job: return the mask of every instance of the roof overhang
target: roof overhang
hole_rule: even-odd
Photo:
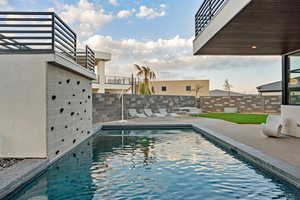
[[[96,51],[95,54],[96,63],[98,61],[110,61],[111,59],[111,53],[105,52]]]
[[[300,0],[228,0],[223,7],[207,26],[194,40],[194,55],[280,55],[300,49]]]

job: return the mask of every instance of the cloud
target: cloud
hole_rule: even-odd
[[[77,4],[68,5],[68,4],[64,5],[63,4],[61,8],[58,8],[60,11],[59,15],[63,18],[66,23],[73,23],[80,33],[80,35],[85,36],[89,36],[95,33],[98,28],[111,21],[112,21],[113,17],[111,14],[106,14],[104,9],[99,5],[97,5],[87,0],[80,0]]]
[[[266,69],[265,71],[276,68],[280,66],[280,58],[276,57],[255,57],[251,56],[247,57],[233,56],[192,56],[192,45],[193,37],[187,38],[180,37],[178,35],[167,39],[147,40],[126,39],[122,40],[114,40],[111,36],[95,35],[84,42],[94,49],[100,51],[112,52],[112,61],[108,63],[107,70],[109,74],[122,75],[129,75],[135,72],[132,64],[136,63],[152,67],[157,73],[159,79],[181,79],[185,78],[192,79],[210,79],[215,83],[217,82],[220,86],[217,85],[220,89],[225,75],[231,78],[233,73],[242,72],[251,69],[255,72],[260,69]],[[261,84],[254,81],[252,84],[255,85]],[[255,86],[251,87],[255,92]],[[264,81],[274,81],[270,79]],[[249,80],[248,82],[243,85],[249,84]],[[247,88],[247,86],[243,86],[243,88]],[[219,75],[215,77],[217,73]]]
[[[2,12],[3,11],[14,10],[10,5],[9,5],[7,0],[0,0],[0,4]]]
[[[131,15],[132,11],[128,10],[122,10],[118,12],[117,15],[118,18],[127,18]]]
[[[149,8],[145,6],[140,6],[139,11],[136,15],[137,17],[142,18],[153,19],[157,17],[161,17],[166,15],[166,13],[163,9],[159,9]],[[163,8],[165,7],[160,7]]]
[[[119,5],[118,1],[116,0],[108,0],[110,4],[111,4],[115,6]]]

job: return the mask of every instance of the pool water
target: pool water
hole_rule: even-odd
[[[208,141],[200,134],[196,133],[192,130],[132,130],[124,131],[118,130],[116,131],[103,131],[80,145],[73,151],[64,156],[42,175],[27,186],[13,195],[10,199],[37,199],[42,200],[46,199],[57,200],[76,199],[80,200],[101,199],[156,199],[177,200],[195,199],[200,200],[207,199],[211,200],[222,199],[247,199],[251,200],[260,199],[300,199],[300,193],[297,188],[269,174],[242,160],[236,155],[232,155]]]

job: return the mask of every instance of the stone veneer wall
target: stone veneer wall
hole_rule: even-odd
[[[198,107],[202,108],[203,112],[224,112],[224,108],[227,107],[237,107],[239,112],[244,113],[260,112],[271,113],[280,113],[281,105],[281,96],[235,96],[227,97],[223,96],[217,97],[211,97],[207,96],[209,97],[201,97],[198,101]]]
[[[131,95],[124,95],[124,109],[125,119],[128,115],[128,108],[136,108],[139,113],[145,108],[151,108],[153,112],[158,112],[158,108],[167,108],[170,112],[176,107],[196,107],[196,101],[195,97],[191,96],[165,96],[155,95],[151,96]],[[121,119],[121,102],[119,94],[93,94],[93,123],[102,122],[113,121]]]
[[[47,69],[47,130],[47,150],[48,158],[52,159],[75,146],[86,138],[91,133],[92,121],[92,95],[91,80],[73,72],[68,71],[50,64],[48,64]]]
[[[170,111],[177,107],[197,107],[201,108],[203,112],[224,112],[224,107],[237,107],[239,112],[244,113],[260,112],[269,113],[280,113],[281,105],[281,96],[237,96],[227,97],[223,96],[217,97],[202,97],[198,99],[192,96],[150,96],[128,95],[124,95],[124,108],[125,120],[128,116],[128,108],[136,108],[139,113],[145,108],[151,108],[155,112],[157,112],[159,108],[166,108]],[[93,123],[102,122],[121,120],[121,100],[119,99],[120,95],[116,94],[93,94]]]

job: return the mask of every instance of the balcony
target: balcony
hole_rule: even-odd
[[[300,23],[298,19],[300,18],[300,1],[296,0],[244,0],[205,0],[195,16],[195,39],[193,43],[194,51],[194,55],[260,55],[264,56],[269,55],[282,55],[299,49],[300,45]]]
[[[77,44],[77,35],[60,17],[53,12],[0,12],[0,54],[44,54],[57,53],[74,62],[79,64],[90,71],[94,71],[95,63],[95,54],[87,45],[84,51],[78,51]]]
[[[106,76],[105,79],[105,84],[120,85],[132,85],[136,83],[136,78],[130,77],[114,76]]]
[[[205,0],[197,12],[195,16],[195,35],[196,37],[204,30],[206,26],[210,23],[214,16],[216,16],[221,9],[228,0]]]

